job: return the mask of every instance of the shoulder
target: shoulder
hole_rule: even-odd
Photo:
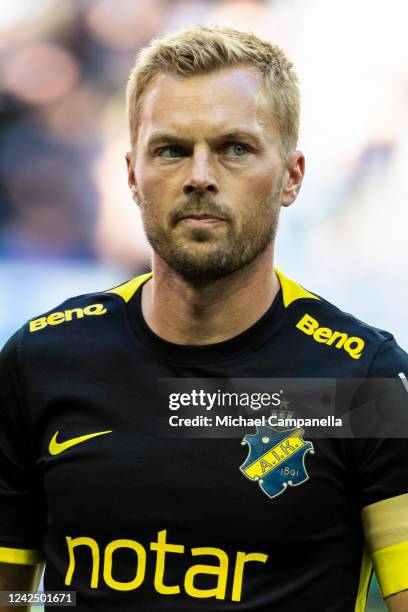
[[[99,317],[108,314],[115,306],[115,301],[108,292],[102,292],[100,293],[91,293],[70,297],[60,304],[43,313],[36,315],[23,326],[22,331],[22,335],[39,335],[39,332],[48,334],[53,330],[65,328],[67,324],[71,327],[80,321],[93,317]]]
[[[25,323],[10,339],[2,350],[7,352],[23,348],[41,346],[46,342],[48,346],[54,343],[58,344],[63,339],[69,339],[76,341],[89,331],[99,332],[102,325],[106,327],[125,312],[124,307],[140,286],[144,282],[152,275],[146,274],[134,278],[116,287],[107,289],[100,292],[94,292],[70,297],[63,302],[47,311],[36,315]]]
[[[379,376],[395,376],[402,370],[408,371],[408,354],[400,348],[391,332],[373,326],[342,310],[316,293],[309,291],[277,270],[282,289],[283,298],[286,311],[298,335],[299,342],[303,341],[315,346],[320,345],[322,349],[330,347],[354,362],[364,365],[360,375]]]

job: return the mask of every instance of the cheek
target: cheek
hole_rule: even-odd
[[[135,168],[135,177],[139,192],[143,193],[146,198],[150,192],[154,189],[155,179],[155,174],[152,170],[150,166],[142,159],[136,159]]]
[[[136,163],[135,170],[135,176],[138,187],[138,190],[145,206],[149,210],[154,210],[156,215],[160,215],[160,212],[166,208],[167,201],[169,198],[169,193],[168,186],[161,175],[151,168],[150,164],[144,164],[142,162]]]
[[[264,171],[251,173],[235,192],[235,196],[233,199],[237,202],[239,211],[236,220],[237,231],[247,233],[247,232],[260,231],[268,220],[275,219],[279,212],[279,203],[275,199],[279,193],[281,178],[274,170],[269,168]]]
[[[178,195],[178,184],[175,179],[170,174],[156,168],[152,162],[141,159],[140,161],[136,161],[135,170],[136,181],[140,192],[148,203],[156,209],[166,209],[173,204]]]
[[[260,195],[266,196],[272,192],[274,192],[278,183],[280,182],[280,167],[279,170],[275,167],[271,167],[269,163],[263,167],[260,168],[258,172],[254,173],[254,177],[251,177],[251,182],[254,192]]]
[[[241,183],[234,186],[235,198],[240,204],[240,207],[243,213],[252,211],[252,208],[256,208],[260,203],[270,199],[271,195],[276,192],[276,187],[279,181],[279,177],[276,177],[273,172],[254,172],[243,181]]]

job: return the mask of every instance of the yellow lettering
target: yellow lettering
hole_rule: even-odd
[[[294,445],[296,438],[291,438],[284,440],[284,441],[279,447],[285,454],[287,456],[293,454],[293,452],[295,452],[297,445]],[[300,440],[298,439],[298,441],[302,441]]]
[[[150,545],[150,549],[157,552],[156,567],[155,571],[154,584],[156,591],[161,594],[166,594],[168,595],[180,593],[180,587],[177,585],[171,586],[167,586],[163,584],[165,564],[165,556],[166,552],[180,553],[184,552],[184,545],[167,544],[166,539],[167,530],[163,530],[158,533],[157,543],[153,541]]]
[[[145,577],[146,561],[146,552],[143,546],[137,541],[126,539],[119,539],[111,542],[106,546],[104,558],[103,576],[105,583],[113,589],[121,591],[128,591],[138,588],[142,583]],[[128,582],[122,582],[115,580],[112,576],[112,564],[113,552],[120,548],[129,548],[135,551],[137,556],[137,571],[134,579]]]
[[[193,556],[202,555],[212,555],[218,558],[219,562],[218,566],[206,565],[195,565],[188,569],[185,576],[185,589],[188,595],[197,598],[207,598],[214,597],[218,599],[225,599],[228,571],[228,556],[223,550],[216,548],[208,547],[192,548],[191,552]],[[200,574],[214,575],[218,577],[216,587],[209,589],[200,589],[194,586],[194,577]]]
[[[33,332],[43,328],[46,327],[47,323],[46,317],[40,317],[40,318],[30,321],[29,326],[30,332]]]
[[[236,564],[234,573],[232,593],[232,601],[240,601],[242,594],[242,587],[244,567],[245,563],[255,561],[264,563],[268,560],[268,555],[261,553],[251,553],[247,554],[243,552],[237,552]]]
[[[107,310],[103,305],[104,304],[93,304],[88,306],[83,309],[86,316],[87,315],[100,315],[104,314],[108,311]]]
[[[326,344],[329,346],[335,345],[334,346],[339,349],[343,348],[352,358],[356,359],[360,358],[365,345],[364,339],[355,336],[349,337],[346,333],[335,330],[334,331],[327,327],[319,327],[319,322],[308,314],[305,314],[297,324],[296,327],[308,335],[313,335],[313,339],[317,342]]]
[[[71,321],[73,313],[76,313],[76,318],[81,318],[84,316],[84,312],[82,308],[73,308],[75,309],[67,310],[65,312],[65,320],[67,321]]]
[[[322,343],[326,343],[328,339],[332,336],[332,330],[329,328],[325,327],[321,327],[316,330],[313,335],[313,339],[318,342]]]
[[[264,473],[270,470],[271,466],[272,467],[270,463],[269,463],[265,460],[264,459],[260,459],[260,465],[262,472],[263,473]]]
[[[297,324],[298,325],[295,326],[308,335],[313,335],[313,334],[318,327],[318,321],[317,321],[310,315],[306,313],[302,318]]]
[[[341,348],[348,337],[346,333],[342,333],[338,331],[334,331],[332,337],[328,340],[327,344],[330,345],[334,344],[335,340],[339,340],[338,341],[335,346],[337,348]]]
[[[97,543],[94,539],[86,537],[80,537],[72,539],[71,537],[67,536],[66,538],[68,547],[69,559],[69,564],[65,579],[65,584],[70,586],[75,566],[75,560],[73,551],[76,546],[87,546],[91,549],[92,555],[92,567],[91,580],[90,584],[91,588],[97,588],[98,586],[99,567],[100,561],[99,547]]]
[[[65,316],[63,312],[55,312],[50,314],[47,318],[47,323],[51,325],[56,325],[64,321],[65,320]]]
[[[48,317],[43,316],[29,322],[29,327],[30,333],[44,328],[48,325],[57,325],[66,321],[71,321],[75,318],[82,318],[86,315],[102,315],[107,312],[107,308],[101,303],[98,303],[87,306],[83,309],[78,307],[60,312],[60,311],[49,314]]]
[[[365,345],[364,341],[360,338],[356,337],[349,337],[345,343],[344,348],[352,358],[357,359],[361,358],[362,351]],[[354,343],[354,347],[352,346]]]

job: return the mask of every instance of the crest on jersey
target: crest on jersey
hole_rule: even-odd
[[[257,434],[246,434],[241,443],[249,445],[249,452],[245,461],[238,469],[249,479],[258,483],[263,492],[270,498],[276,497],[291,486],[297,486],[307,481],[309,477],[305,467],[305,457],[308,452],[314,453],[314,448],[312,442],[303,440],[304,429],[300,428],[278,430],[268,426],[257,427]]]

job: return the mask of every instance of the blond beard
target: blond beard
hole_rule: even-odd
[[[278,179],[274,191],[270,197],[259,204],[254,215],[245,219],[239,232],[234,230],[234,224],[229,222],[224,240],[218,241],[206,252],[184,244],[180,244],[177,238],[172,237],[172,231],[167,231],[155,223],[154,204],[146,200],[140,192],[138,202],[141,209],[145,234],[155,253],[177,274],[191,283],[207,282],[216,280],[228,276],[249,265],[262,255],[275,238],[278,225],[283,179],[283,173]],[[199,244],[206,242],[207,231],[199,228],[195,232],[195,238]]]

